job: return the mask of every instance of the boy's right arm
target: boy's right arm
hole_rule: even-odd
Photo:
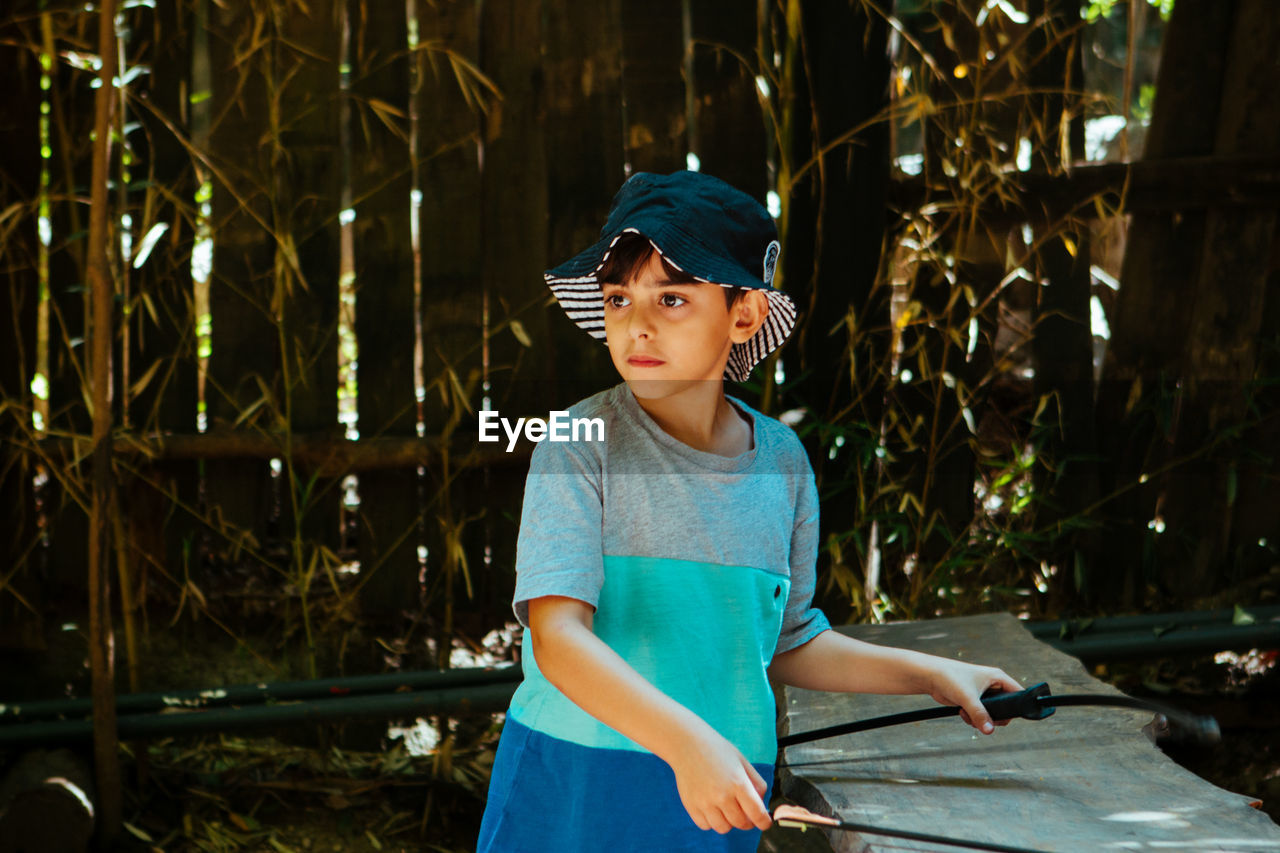
[[[592,631],[593,608],[584,602],[568,597],[544,596],[528,601],[528,619],[536,662],[544,677],[583,710],[666,761],[675,773],[681,801],[697,826],[723,833],[731,829],[767,828],[772,823],[761,799],[767,786],[741,752],[693,712],[668,697],[639,674]]]

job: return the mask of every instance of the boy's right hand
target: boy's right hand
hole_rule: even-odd
[[[699,829],[726,833],[731,829],[769,828],[772,822],[762,799],[768,787],[756,770],[728,740],[707,726],[705,731],[689,739],[689,744],[671,764],[676,777],[679,795],[684,806]]]

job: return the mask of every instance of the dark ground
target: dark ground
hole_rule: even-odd
[[[453,742],[425,757],[411,755],[402,741],[386,738],[386,725],[369,723],[307,728],[259,737],[208,736],[131,744],[125,765],[127,830],[122,851],[274,851],[278,853],[309,851],[456,851],[472,849],[498,728],[491,716],[478,715],[453,722]],[[1261,801],[1261,808],[1280,823],[1280,672],[1275,651],[1119,664],[1097,668],[1095,674],[1133,695],[1143,695],[1220,720],[1224,740],[1214,747],[1172,743],[1162,745],[1169,757],[1216,785]],[[60,632],[44,661],[55,669],[33,681],[32,661],[9,655],[0,656],[0,681],[9,695],[20,680],[46,698],[83,679],[83,638],[75,631]],[[196,657],[162,652],[168,677],[185,684],[225,684],[257,680],[254,663],[230,648],[209,642]],[[760,850],[805,853],[829,849],[821,833],[773,829],[765,838]],[[381,751],[369,751],[367,745],[380,743]]]

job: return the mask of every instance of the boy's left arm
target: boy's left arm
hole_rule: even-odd
[[[984,733],[991,733],[995,726],[979,699],[985,691],[994,688],[1001,692],[1022,690],[1020,684],[998,668],[981,666],[909,650],[866,643],[827,629],[800,646],[775,656],[769,668],[770,678],[788,685],[820,691],[892,694],[927,694],[940,704],[960,706],[963,720]]]

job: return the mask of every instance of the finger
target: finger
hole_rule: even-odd
[[[743,814],[746,823],[738,828],[748,829],[754,826],[763,830],[768,828],[772,822],[762,798],[767,790],[767,786],[757,770],[743,757],[742,764],[747,772],[750,782],[750,786],[740,786],[737,791],[737,805]]]
[[[968,703],[962,707],[960,715],[967,723],[985,734],[991,734],[994,730],[994,725],[989,714],[981,703],[977,701],[966,699]]]
[[[759,797],[763,798],[768,788],[766,783],[756,768],[743,757],[742,764],[748,775]]]
[[[724,805],[722,811],[723,815],[728,822],[735,828],[742,830],[746,830],[751,829],[754,825],[753,821],[747,814],[740,799],[736,799]],[[739,795],[744,800],[745,796]]]
[[[744,829],[748,829],[753,826],[762,830],[768,829],[772,824],[772,819],[764,805],[761,795],[749,796],[739,801],[748,822]]]
[[[1004,692],[1019,692],[1024,689],[1017,681],[1009,676],[1002,670],[997,669],[991,685],[992,687],[997,688]],[[1011,722],[1010,718],[997,721],[993,721],[996,726],[1006,726]]]
[[[1018,692],[1024,689],[1021,684],[1009,676],[1002,670],[996,669],[994,678],[991,683],[991,687],[998,687],[1004,692]]]
[[[726,834],[733,826],[719,810],[711,809],[708,814],[708,822],[711,829],[720,834]]]

